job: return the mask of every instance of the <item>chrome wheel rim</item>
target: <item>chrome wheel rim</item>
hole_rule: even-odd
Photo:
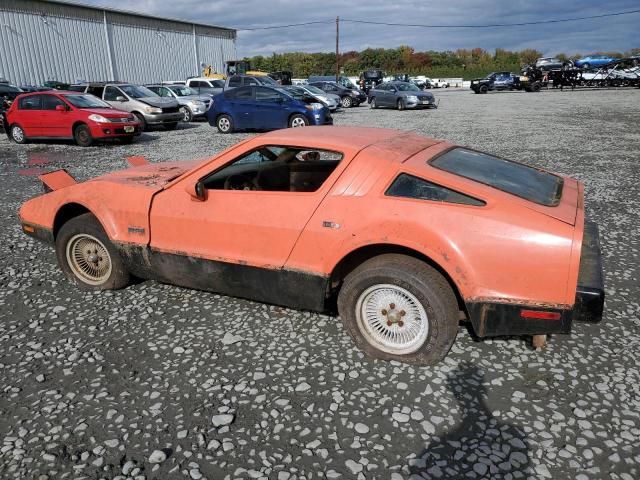
[[[291,127],[294,128],[302,127],[306,126],[306,124],[303,118],[299,117],[297,117],[293,119],[291,123]]]
[[[24,139],[24,134],[23,130],[19,127],[15,126],[12,130],[12,135],[14,140],[18,142],[22,142]]]
[[[104,244],[94,236],[87,234],[77,234],[70,239],[67,243],[66,254],[67,263],[75,276],[85,283],[96,286],[103,284],[110,277],[112,270],[112,264],[109,253]]]
[[[356,304],[356,318],[359,329],[367,342],[378,349],[387,353],[398,355],[409,354],[418,350],[426,341],[429,331],[428,317],[425,309],[417,298],[409,291],[396,285],[388,284],[377,284],[368,288],[360,295]]]
[[[180,109],[183,115],[183,121],[185,122],[189,122],[190,120],[190,113],[188,109],[189,108],[183,107]]]
[[[228,131],[230,127],[230,121],[225,117],[222,118],[218,120],[218,125],[220,129],[224,131]]]
[[[341,100],[341,105],[346,108],[350,107],[351,105],[351,99],[348,97],[346,97]]]

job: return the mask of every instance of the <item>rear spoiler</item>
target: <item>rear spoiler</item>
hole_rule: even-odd
[[[46,193],[57,190],[63,188],[68,187],[77,183],[75,179],[64,169],[60,169],[52,172],[41,175],[37,178],[43,183],[44,189]]]

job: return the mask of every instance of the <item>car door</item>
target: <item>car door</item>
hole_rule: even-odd
[[[187,179],[156,195],[150,213],[151,249],[162,252],[185,252],[194,268],[198,268],[198,259],[269,269],[279,269],[284,266],[303,229],[344,168],[341,164],[311,191],[296,191],[291,188],[290,163],[301,148],[267,144],[241,154],[231,151],[198,174],[197,178]],[[199,180],[206,190],[205,200],[197,201],[188,193],[182,183]],[[243,174],[250,188],[249,172],[260,172],[261,190],[243,189]],[[337,155],[333,152],[316,151],[320,153]],[[269,174],[268,187],[264,184]],[[222,281],[234,281],[231,277]]]
[[[271,88],[259,86],[255,88],[255,98],[252,110],[252,118],[253,128],[262,129],[285,128],[288,126],[288,118],[291,111],[290,100],[284,95]]]
[[[233,118],[236,129],[244,129],[253,128],[255,116],[255,87],[239,87],[225,92],[224,96],[228,111],[220,113],[230,114]]]
[[[56,96],[52,95],[42,95],[42,109],[40,113],[42,136],[51,137],[72,137],[72,128],[74,120],[74,116],[72,112],[65,102]],[[61,112],[55,108],[61,106],[65,109]]]
[[[106,86],[104,90],[103,97],[104,101],[108,103],[113,107],[117,109],[126,110],[126,105],[128,101],[128,97],[118,88],[114,86]],[[119,101],[117,97],[121,97],[125,99],[125,101]]]
[[[13,122],[19,124],[27,137],[38,137],[43,136],[42,129],[42,123],[40,119],[42,111],[42,95],[31,95],[18,99],[18,109],[19,113],[18,118]]]
[[[393,85],[387,85],[383,98],[383,106],[391,107],[395,107],[397,102],[396,98],[397,88]]]

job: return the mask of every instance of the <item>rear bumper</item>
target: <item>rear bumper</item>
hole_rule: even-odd
[[[586,221],[585,226],[581,252],[580,265],[574,310],[574,320],[595,323],[600,322],[603,314],[605,293],[604,290],[604,282],[598,229],[596,224],[592,222]]]

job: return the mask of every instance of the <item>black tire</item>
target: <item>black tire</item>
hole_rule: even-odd
[[[224,134],[227,133],[232,133],[234,129],[233,120],[228,114],[223,114],[218,116],[216,120],[216,125],[219,132]]]
[[[77,145],[83,147],[90,147],[94,142],[90,129],[86,124],[81,124],[76,126],[73,133],[74,135],[74,139]]]
[[[178,122],[172,122],[174,123],[170,123],[164,124],[165,129],[168,130],[175,130],[177,127],[178,126]]]
[[[376,101],[375,97],[372,97],[370,101],[370,107],[371,109],[375,109],[377,108]]]
[[[352,107],[354,103],[352,98],[349,96],[343,96],[345,97],[341,97],[340,103],[343,108],[350,108]]]
[[[180,108],[180,111],[183,115],[182,121],[186,123],[192,122],[193,118],[193,114],[188,106],[184,106]]]
[[[109,290],[122,288],[129,284],[130,276],[118,252],[112,244],[96,217],[91,212],[73,218],[64,224],[60,229],[55,240],[56,254],[58,262],[66,277],[85,290]],[[78,258],[78,255],[74,255],[76,247],[82,250],[78,244],[83,240],[89,245],[96,240],[103,246],[92,254],[97,256],[96,262],[97,268],[104,268],[105,261],[109,263],[111,267],[109,274],[102,279],[91,281],[91,275],[84,277],[74,272],[82,268],[72,266],[73,261],[71,257]],[[89,264],[91,260],[79,259],[79,263]],[[87,250],[87,254],[92,253]]]
[[[290,117],[288,124],[289,128],[294,128],[305,127],[309,125],[309,121],[304,115],[300,114],[295,114]]]
[[[485,85],[481,85],[478,90],[480,94],[486,94],[488,91],[488,87]]]
[[[9,135],[12,140],[16,143],[20,144],[24,144],[28,141],[23,129],[20,125],[15,124],[10,127],[9,131]]]
[[[397,109],[400,111],[405,110],[405,105],[403,99],[398,99],[397,104]]]
[[[531,92],[538,92],[541,90],[541,86],[540,83],[536,82],[531,85]]]
[[[139,113],[135,112],[134,115],[139,123],[139,128],[140,132],[143,132],[147,130],[147,124],[145,119],[143,115]]]
[[[427,264],[412,257],[396,254],[385,254],[366,261],[345,278],[338,296],[338,309],[346,329],[356,345],[370,357],[386,360],[393,360],[418,365],[432,365],[442,360],[449,351],[455,340],[458,328],[459,311],[456,297],[447,280],[437,271]],[[358,311],[359,300],[372,288],[377,285],[398,287],[410,293],[420,304],[426,314],[427,333],[422,343],[415,347],[416,349],[404,354],[391,353],[370,342],[366,337],[358,320]],[[381,315],[388,315],[383,308]],[[402,310],[399,315],[405,315]],[[396,308],[391,304],[390,309]]]

